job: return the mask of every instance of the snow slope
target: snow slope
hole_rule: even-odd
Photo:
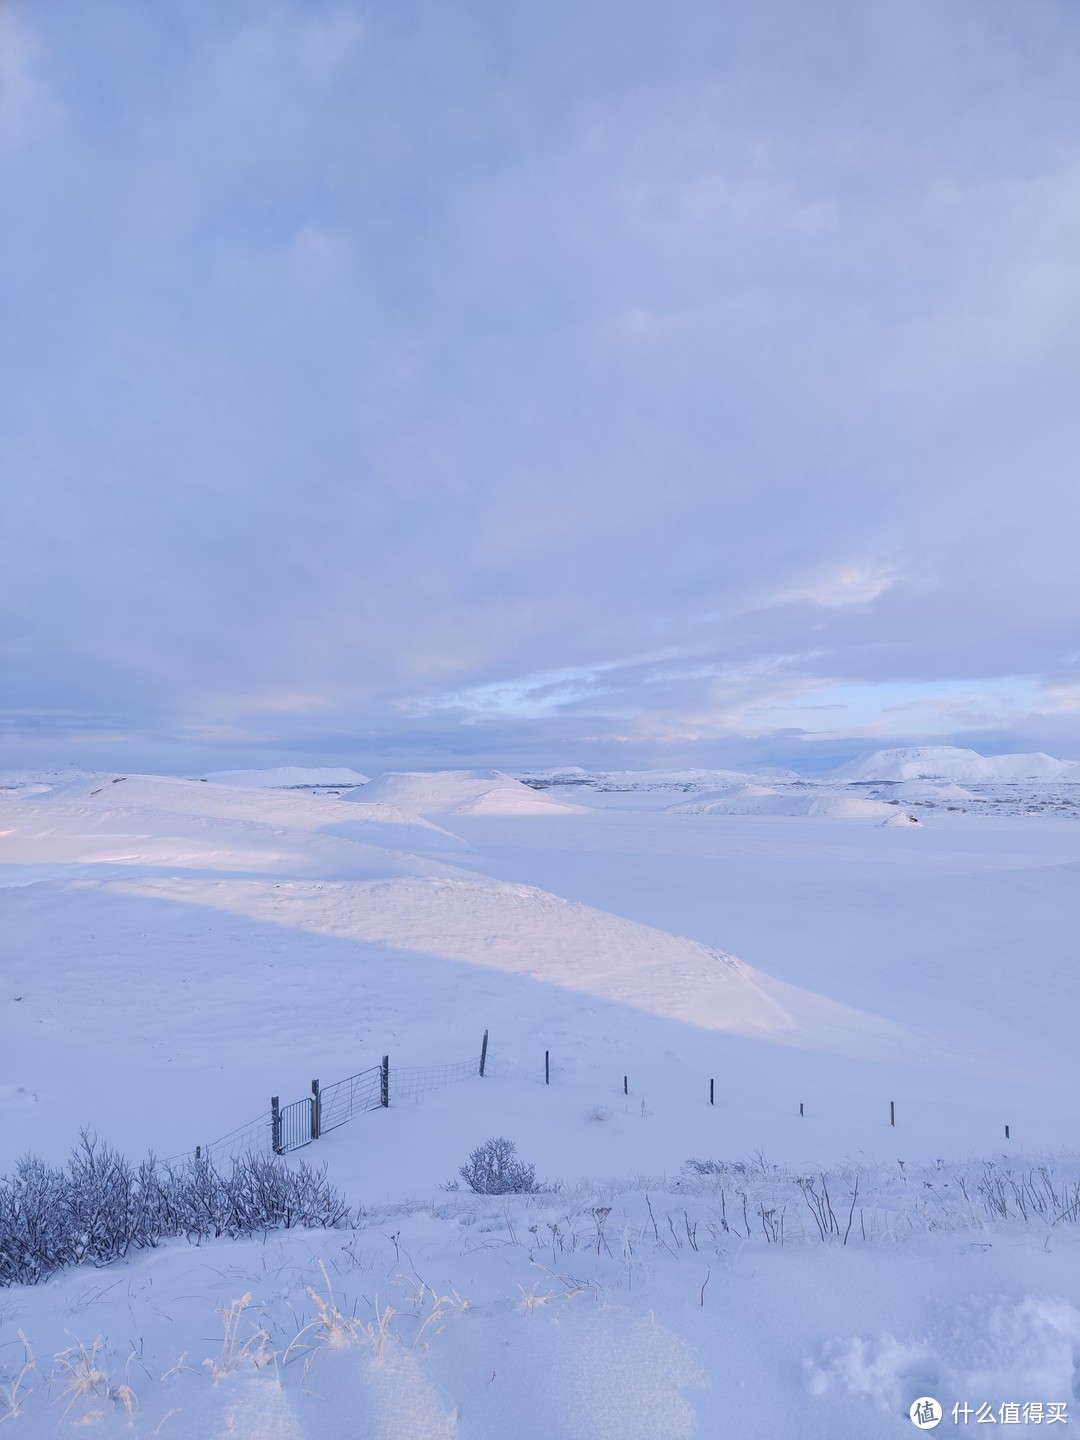
[[[430,821],[384,804],[345,804],[338,797],[318,797],[283,789],[250,790],[176,778],[103,774],[70,780],[34,798],[9,800],[4,812],[18,818],[18,826],[0,837],[0,858],[9,885],[23,875],[29,880],[41,878],[40,866],[70,874],[73,868],[111,866],[253,873],[332,876],[369,875],[373,856],[386,850],[466,850],[467,843]]]

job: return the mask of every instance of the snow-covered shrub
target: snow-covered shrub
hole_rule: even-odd
[[[218,1170],[208,1158],[192,1159],[177,1167],[160,1163],[152,1155],[135,1169],[123,1156],[84,1132],[63,1170],[29,1156],[20,1161],[11,1177],[0,1179],[0,1285],[38,1283],[66,1265],[84,1263],[103,1265],[169,1237],[206,1238],[247,1236],[271,1229],[294,1227],[331,1228],[350,1221],[351,1211],[324,1176],[301,1162],[287,1165],[275,1158],[251,1154],[232,1160],[228,1170]]]
[[[314,1170],[301,1162],[286,1166],[274,1158],[250,1154],[233,1162],[232,1171],[224,1183],[230,1211],[226,1231],[230,1235],[251,1234],[269,1228],[332,1228],[350,1220],[350,1209],[326,1179],[324,1170]]]
[[[62,1209],[64,1178],[63,1172],[27,1155],[20,1160],[13,1175],[0,1181],[0,1285],[19,1283],[31,1284],[46,1278],[69,1260],[69,1242]]]
[[[504,1137],[491,1137],[472,1152],[468,1163],[459,1168],[459,1174],[473,1192],[480,1194],[530,1193],[536,1191],[535,1166],[518,1161],[515,1143]]]
[[[135,1173],[125,1157],[83,1131],[79,1145],[70,1154],[63,1190],[63,1222],[69,1238],[72,1252],[69,1261],[104,1264],[125,1256],[131,1247],[143,1243],[142,1206]]]

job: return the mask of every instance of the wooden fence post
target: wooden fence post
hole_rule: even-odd
[[[271,1100],[271,1136],[273,1153],[282,1155],[281,1136],[281,1121],[279,1097],[275,1096]]]
[[[628,1095],[628,1077],[624,1075],[624,1095]]]
[[[890,1125],[895,1127],[895,1102],[890,1100]]]
[[[800,1117],[804,1117],[804,1102],[800,1102],[799,1113],[800,1113]]]
[[[1007,1123],[1005,1126],[1005,1138],[1008,1139],[1010,1138],[1010,1127]]]
[[[714,1078],[710,1078],[709,1097],[711,1106],[715,1104],[714,1092],[715,1082]]]
[[[380,1091],[380,1100],[381,1106],[385,1108],[389,1107],[390,1100],[389,1089],[389,1057],[384,1055],[381,1062]]]
[[[485,1073],[488,1045],[488,1031],[486,1028],[483,1034],[482,1044],[479,1067],[479,1076],[484,1077]]]
[[[550,1053],[547,1049],[545,1052],[545,1084],[550,1085]]]
[[[319,1079],[313,1079],[311,1083],[312,1094],[311,1101],[311,1139],[316,1140],[320,1138],[321,1122],[321,1105]]]

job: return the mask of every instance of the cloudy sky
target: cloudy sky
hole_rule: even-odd
[[[6,764],[196,767],[346,760],[362,768],[474,764],[715,764],[764,759],[811,769],[886,743],[935,742],[1080,755],[1080,17],[1075,0],[599,0],[595,3],[415,0],[0,0],[0,735]]]

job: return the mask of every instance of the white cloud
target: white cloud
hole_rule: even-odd
[[[32,48],[28,34],[11,0],[0,0],[0,147],[17,145],[22,138],[36,92],[36,86],[32,62]]]
[[[807,600],[828,609],[870,603],[897,583],[898,575],[894,566],[874,563],[850,563],[822,571],[798,584],[781,592],[773,603]]]

